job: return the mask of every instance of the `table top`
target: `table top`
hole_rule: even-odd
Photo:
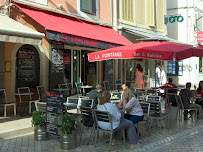
[[[94,86],[85,85],[87,86],[80,86],[80,88],[92,88]]]
[[[23,95],[21,96],[26,95],[33,95],[35,93],[30,93],[32,92],[28,93],[17,93],[14,95],[20,95],[18,96]]]
[[[69,91],[71,89],[69,88],[57,88],[52,90],[56,91]]]

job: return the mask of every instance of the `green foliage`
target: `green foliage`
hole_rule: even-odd
[[[72,134],[75,129],[76,131],[77,123],[76,125],[76,120],[74,116],[69,115],[65,114],[67,115],[63,115],[62,118],[62,123],[61,132],[64,134]]]
[[[32,114],[32,124],[34,127],[37,126],[42,126],[46,124],[45,118],[46,120],[45,116],[42,115],[42,112],[38,111],[33,111]]]

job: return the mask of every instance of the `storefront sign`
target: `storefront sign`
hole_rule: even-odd
[[[175,21],[179,22],[183,22],[184,19],[183,16],[171,16],[170,18],[169,16],[169,21],[170,23],[174,23]]]
[[[115,47],[120,46],[120,45],[104,42],[91,39],[81,37],[77,36],[70,35],[68,34],[60,33],[52,31],[47,31],[47,38],[51,40],[60,41],[65,43],[78,45],[83,46],[93,47],[94,48],[107,49]]]
[[[197,34],[197,43],[203,43],[203,31],[198,31]]]

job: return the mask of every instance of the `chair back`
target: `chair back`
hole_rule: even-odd
[[[103,84],[105,91],[110,91],[110,86],[108,81],[103,81]]]
[[[58,88],[61,89],[66,89],[67,88],[67,84],[58,84]]]
[[[75,84],[77,92],[77,93],[81,93],[81,89],[80,86],[83,86],[83,82],[76,82]]]
[[[121,99],[122,97],[122,93],[120,92],[111,92],[111,97],[115,97],[116,94],[117,96],[117,98]]]
[[[94,112],[94,116],[98,127],[100,125],[98,123],[99,121],[102,122],[110,123],[111,129],[112,130],[113,130],[112,119],[112,117],[109,112],[105,111],[103,111],[97,110],[95,108]]]
[[[84,106],[80,106],[80,110],[82,117],[82,122],[84,126],[89,127],[93,127],[93,126],[95,122],[94,118],[93,114],[94,116],[92,108]]]
[[[0,89],[0,103],[6,103],[7,101],[5,90],[6,89]]]
[[[35,106],[37,111],[39,111],[43,113],[46,113],[46,102],[41,102],[35,101]]]
[[[154,89],[146,89],[146,91],[145,91],[148,96],[149,94],[152,95],[156,95],[156,90]]]
[[[175,95],[175,97],[177,104],[178,109],[183,110],[184,108],[184,106],[180,95]]]
[[[140,102],[141,107],[142,107],[144,115],[145,114],[147,114],[147,116],[149,116],[150,110],[150,103],[144,102]]]
[[[80,101],[80,105],[78,106],[84,106],[88,107],[93,108],[94,102],[93,104],[94,100],[94,99],[81,98],[79,99]]]
[[[161,96],[147,95],[146,97],[146,101],[158,101],[158,103],[161,99]]]
[[[37,92],[39,97],[39,101],[41,99],[46,99],[46,91],[44,86],[37,86],[36,89],[37,87]]]
[[[22,88],[17,88],[19,94],[20,93],[30,93],[30,88],[28,87],[20,87]]]
[[[70,83],[66,83],[67,88],[71,90],[72,88],[72,84]]]
[[[176,102],[177,102],[176,96],[177,94],[172,93],[168,93],[166,97],[167,103],[169,107],[171,104],[171,103]]]
[[[75,98],[69,97],[67,99],[67,103],[73,103],[78,104],[78,102],[79,98]]]
[[[17,88],[19,94],[20,93],[30,93],[30,88],[28,87],[19,87],[21,88]],[[19,98],[21,103],[23,97],[20,95]],[[31,95],[29,95],[29,100],[32,100]],[[26,100],[28,98],[25,97],[24,99]]]

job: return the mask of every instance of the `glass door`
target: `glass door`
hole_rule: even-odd
[[[73,85],[75,85],[75,82],[81,82],[80,71],[80,62],[81,64],[80,57],[80,50],[73,50]]]

